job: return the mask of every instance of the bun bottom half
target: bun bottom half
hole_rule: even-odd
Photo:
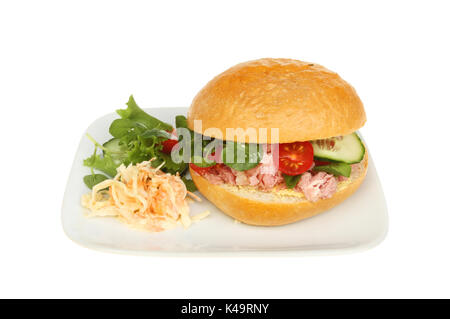
[[[339,204],[352,195],[359,187],[366,176],[368,164],[367,152],[361,164],[359,172],[345,181],[338,183],[338,190],[334,193],[332,197],[312,202],[305,199],[303,194],[290,190],[284,190],[269,192],[260,191],[248,186],[238,186],[227,184],[216,185],[211,183],[207,180],[190,169],[191,176],[200,193],[210,201],[224,213],[241,222],[252,225],[265,226],[274,226],[287,224],[311,217],[327,210]]]

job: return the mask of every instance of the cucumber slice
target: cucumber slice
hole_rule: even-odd
[[[326,139],[318,140],[311,141],[314,151],[314,156],[319,159],[331,161],[342,162],[349,164],[359,163],[364,157],[365,153],[365,148],[359,137],[356,133],[353,133],[348,135]]]
[[[126,159],[127,155],[126,153],[127,151],[126,145],[122,144],[120,144],[120,139],[118,138],[112,138],[112,139],[104,143],[103,146],[106,150],[106,151],[111,157],[116,165],[119,165]]]
[[[107,149],[108,152],[115,153],[123,153],[125,149],[124,145],[121,145],[120,143],[120,139],[118,138],[112,138],[103,144],[103,147]]]

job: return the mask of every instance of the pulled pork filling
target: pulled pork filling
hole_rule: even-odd
[[[245,171],[237,171],[223,164],[217,164],[205,172],[195,172],[214,184],[228,184],[242,186],[253,186],[262,191],[282,190],[287,188],[285,181],[281,172],[274,164],[273,158],[269,153],[265,153],[261,162],[255,168]],[[300,179],[297,184],[292,190],[303,193],[307,200],[314,202],[320,199],[330,198],[337,190],[338,182],[348,179],[342,176],[336,177],[333,175],[323,172],[316,172],[312,170],[314,163],[311,168],[306,172],[302,174]],[[352,174],[358,172],[361,164],[352,164]]]

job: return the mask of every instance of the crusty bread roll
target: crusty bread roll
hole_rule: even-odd
[[[360,163],[361,168],[357,173],[352,175],[348,180],[338,183],[338,190],[331,198],[325,199],[321,199],[316,202],[311,202],[305,199],[302,194],[293,190],[284,190],[276,192],[263,192],[250,187],[230,185],[231,184],[216,185],[211,183],[191,169],[190,170],[191,176],[199,191],[210,201],[223,212],[237,220],[247,224],[265,226],[272,226],[288,224],[316,215],[329,209],[340,203],[353,194],[359,187],[366,176],[368,164],[368,156],[366,151],[365,159]]]
[[[354,132],[364,125],[366,117],[362,102],[352,87],[335,73],[317,64],[288,59],[271,59],[267,58],[238,64],[212,79],[197,95],[194,99],[188,113],[188,127],[198,133],[226,140],[226,128],[257,129],[257,134],[260,128],[279,128],[278,140],[273,139],[269,132],[267,136],[240,134],[228,139],[239,142],[254,143],[288,143],[300,141],[309,141],[350,134]],[[251,187],[234,186],[229,184],[217,185],[213,184],[190,169],[192,179],[201,193],[221,210],[235,219],[248,224],[270,226],[287,224],[316,215],[340,203],[356,191],[363,181],[367,171],[368,156],[366,151],[363,161],[359,164],[360,169],[347,180],[339,183],[337,192],[331,197],[312,202],[305,199],[302,193],[291,190],[264,192]],[[201,131],[194,126],[194,120],[202,120]],[[212,131],[205,133],[206,129],[217,128],[222,137]]]
[[[349,134],[357,130],[365,124],[366,117],[362,102],[353,88],[337,74],[317,64],[288,59],[271,59],[267,58],[239,64],[225,71],[214,78],[196,95],[188,112],[188,127],[194,131],[194,120],[202,120],[202,131],[196,132],[203,134],[207,128],[218,128],[222,133],[224,140],[226,136],[226,128],[279,128],[279,143],[314,140]],[[235,137],[234,141],[251,143],[266,142],[259,137],[251,137],[243,135]],[[267,142],[271,143],[270,135]]]

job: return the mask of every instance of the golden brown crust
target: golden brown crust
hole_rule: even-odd
[[[312,202],[306,200],[282,201],[283,200],[274,201],[260,200],[257,196],[253,197],[245,196],[240,195],[239,187],[224,187],[221,185],[214,185],[204,178],[190,170],[192,178],[197,187],[202,194],[217,207],[226,214],[242,222],[253,225],[270,226],[282,225],[291,223],[316,215],[329,209],[339,204],[355,192],[359,187],[363,181],[366,175],[368,163],[367,153],[363,161],[363,171],[349,183],[340,189],[330,198]]]
[[[194,129],[194,120],[202,120],[202,130],[197,132],[203,134],[207,128],[218,128],[225,139],[226,135],[226,128],[241,128],[245,130],[249,128],[279,128],[279,142],[284,143],[320,139],[349,134],[363,126],[366,120],[366,116],[362,103],[353,87],[339,77],[339,75],[317,64],[288,59],[271,59],[267,58],[238,64],[215,77],[195,97],[188,113],[188,125],[190,129]],[[251,139],[244,135],[233,138],[236,142],[261,143],[266,142],[260,137]],[[271,143],[270,133],[267,142]],[[214,133],[206,135],[217,137]]]

